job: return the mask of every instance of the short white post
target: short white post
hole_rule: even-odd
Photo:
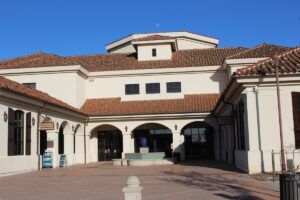
[[[127,186],[122,189],[124,190],[122,190],[124,194],[125,200],[140,200],[142,199],[141,194],[141,192],[143,188],[144,187],[140,186],[140,182],[138,178],[139,177],[134,176],[130,176],[127,180]]]

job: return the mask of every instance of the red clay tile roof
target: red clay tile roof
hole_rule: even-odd
[[[134,42],[139,41],[148,41],[163,40],[172,40],[176,38],[174,37],[167,36],[157,35],[152,35],[148,36],[140,38],[135,39],[131,40]]]
[[[293,49],[281,54],[276,56],[279,60],[279,73],[282,74],[300,74],[300,47]],[[237,70],[234,75],[237,76],[259,76],[263,74],[268,75],[274,75],[275,73],[275,68],[273,64],[274,60],[275,57],[273,57],[257,63],[253,65],[240,69]]]
[[[29,88],[23,85],[11,80],[5,78],[1,76],[0,77],[0,89],[15,93],[20,95],[39,100],[43,102],[44,102],[63,108],[79,113],[84,114],[83,112],[78,109],[71,106],[47,94],[37,90]]]
[[[206,66],[221,65],[226,57],[245,50],[245,48],[239,47],[233,47],[231,48],[217,48],[193,50],[183,50],[174,52],[171,60],[149,61],[138,61],[136,55],[137,54],[106,54],[90,55],[68,56],[63,57],[54,54],[38,53],[26,56],[0,61],[0,69],[33,68],[40,67],[63,66],[80,65],[87,69],[89,72],[105,71],[128,70],[146,69],[167,68],[193,67],[196,66]]]
[[[123,101],[119,98],[88,99],[84,104],[81,109],[84,112],[90,115],[95,116],[105,116],[128,115],[135,115],[158,114],[186,113],[211,112],[209,111],[213,110],[221,94],[197,94],[193,95],[187,95],[182,99],[153,100],[135,101]]]
[[[255,58],[262,58],[271,57],[275,55],[279,54],[292,49],[293,48],[288,47],[273,45],[272,45],[264,43],[255,47],[238,53],[227,57],[226,59],[238,59]]]
[[[49,54],[41,52],[40,52],[25,56],[23,56],[11,59],[0,61],[0,69],[6,69],[27,68],[44,67],[59,66],[66,66],[77,65],[79,64],[75,62],[64,57],[53,54]]]
[[[94,55],[86,55],[65,57],[69,60],[79,63],[89,71],[93,72],[100,71],[106,71],[129,70],[154,69],[163,68],[176,68],[187,67],[206,66],[210,66],[221,65],[226,57],[237,53],[245,50],[245,48],[239,47],[234,47],[230,48],[217,48],[188,50],[174,51],[171,60],[151,61],[138,61],[135,54],[116,54]]]

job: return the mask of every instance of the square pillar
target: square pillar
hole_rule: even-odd
[[[173,132],[172,133],[173,140],[172,147],[173,152],[177,152],[180,153],[180,157],[181,161],[185,160],[185,156],[184,141],[184,135],[181,135],[179,131]]]
[[[123,147],[122,158],[125,158],[125,153],[134,153],[134,141],[133,134],[131,133],[124,133],[123,131],[122,135],[123,139]]]
[[[64,153],[67,157],[67,165],[71,165],[73,164],[74,148],[74,133],[72,132],[65,132],[64,135]]]
[[[52,152],[53,156],[53,168],[58,167],[59,163],[58,145],[58,132],[54,130],[48,130],[47,133],[47,150],[48,152]]]

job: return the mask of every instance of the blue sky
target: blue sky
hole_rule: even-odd
[[[61,55],[73,55],[84,54],[105,53],[105,45],[113,41],[132,33],[185,30],[219,38],[221,47],[230,46],[240,46],[251,47],[263,42],[291,46],[300,46],[300,0],[181,0],[83,0],[0,0],[0,59],[4,59],[32,53],[39,51],[54,53]]]

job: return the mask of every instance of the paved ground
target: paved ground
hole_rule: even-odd
[[[168,166],[140,167],[115,167],[108,164],[99,163],[73,167],[64,169],[52,169],[0,178],[0,199],[7,200],[11,199],[16,200],[20,199],[25,200],[65,200],[70,199],[75,200],[79,199],[108,200],[120,200],[124,199],[121,190],[125,185],[127,177],[133,175],[138,176],[144,188],[142,195],[143,200],[165,200],[170,199],[174,200],[205,199],[234,199],[238,200],[249,199],[279,199],[279,193],[276,185],[272,185],[252,179],[248,175],[240,173],[233,169],[225,165],[211,161]]]

